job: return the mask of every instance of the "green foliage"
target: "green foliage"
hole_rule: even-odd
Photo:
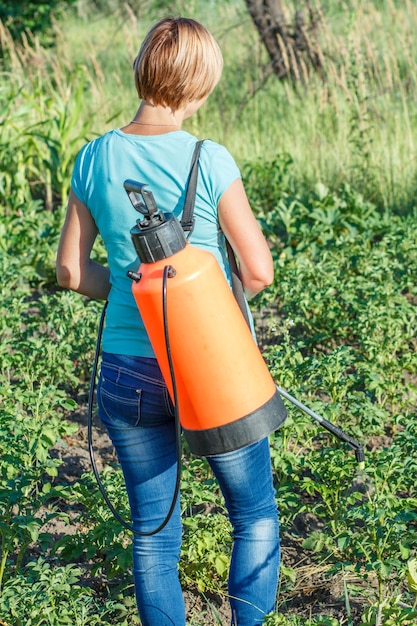
[[[0,391],[2,398],[0,413],[0,531],[1,548],[0,584],[8,568],[8,556],[14,551],[16,555],[15,570],[18,571],[31,543],[36,541],[45,546],[52,540],[48,534],[42,531],[42,527],[50,520],[61,515],[52,503],[66,494],[65,486],[53,484],[58,471],[59,461],[50,456],[50,450],[59,440],[73,432],[74,428],[62,418],[62,410],[72,410],[75,404],[62,389],[57,389],[54,379],[54,371],[66,382],[65,361],[61,358],[62,352],[45,329],[45,315],[41,319],[34,314],[34,309],[26,299],[29,292],[28,284],[21,282],[20,269],[15,259],[8,265],[6,256],[0,256],[6,269],[3,275],[1,307],[0,342],[1,365],[0,374]]]
[[[375,575],[378,581],[378,601],[382,602],[388,591],[393,572],[402,578],[405,565],[413,549],[417,536],[414,526],[417,519],[416,498],[407,494],[412,493],[403,474],[406,466],[416,464],[413,459],[405,457],[394,443],[391,450],[383,449],[379,454],[369,455],[367,475],[358,477],[356,491],[352,484],[353,469],[342,461],[342,451],[325,450],[315,459],[311,454],[305,462],[310,471],[303,480],[302,486],[308,494],[317,496],[311,509],[324,523],[323,529],[312,533],[304,542],[304,547],[317,553],[328,553],[337,570],[342,566],[347,570],[363,571],[366,580]]]
[[[90,92],[97,89],[93,77],[87,74],[85,66],[80,64],[70,64],[62,68],[57,66],[56,60],[36,44],[27,43],[22,49],[16,47],[4,33],[3,49],[8,51],[10,60],[1,71],[5,78],[0,88],[0,147],[2,154],[2,166],[0,174],[0,209],[7,221],[1,226],[18,237],[26,228],[27,234],[20,245],[26,245],[28,237],[33,236],[32,227],[41,227],[49,218],[44,216],[45,210],[54,212],[55,219],[48,222],[49,232],[41,234],[48,237],[53,250],[54,239],[62,222],[62,207],[67,201],[73,164],[79,149],[93,134],[88,116],[82,117],[86,104],[86,98],[90,98]],[[32,60],[35,55],[37,62],[33,65]]]
[[[415,608],[405,605],[405,607],[400,595],[379,605],[375,605],[366,610],[363,616],[359,626],[376,626],[382,623],[387,626],[413,626],[416,622],[417,616],[417,612]]]
[[[110,600],[102,603],[96,599],[96,594],[92,588],[85,586],[82,582],[82,570],[74,565],[51,567],[51,564],[41,559],[28,563],[26,576],[22,575],[17,576],[6,584],[0,598],[0,609],[3,619],[12,620],[15,626],[62,626],[66,625],[77,626],[112,624],[116,623],[122,626],[128,626],[140,623],[136,616],[132,616],[123,603]]]
[[[42,35],[44,43],[48,42],[47,35],[51,28],[53,17],[59,18],[65,5],[72,5],[76,0],[1,0],[0,5],[0,19],[10,31],[14,39],[19,40],[27,33],[38,34]]]
[[[190,456],[185,446],[184,455],[184,461],[181,477],[181,503],[183,514],[183,523],[184,531],[180,567],[180,578],[186,585],[197,586],[200,591],[213,590],[224,585],[227,578],[231,548],[231,526],[226,516],[224,501],[217,484],[205,459]]]
[[[355,461],[348,448],[290,406],[290,416],[283,428],[272,437],[271,447],[283,528],[290,529],[298,514],[313,513],[319,525],[303,539],[303,548],[321,563],[326,559],[329,577],[341,571],[359,573],[374,592],[374,602],[363,618],[371,623],[381,615],[399,623],[412,623],[413,609],[396,605],[392,580],[404,581],[406,564],[413,554],[416,540],[415,457],[413,450],[415,443],[414,408],[417,402],[415,334],[416,316],[414,275],[417,262],[415,218],[385,218],[374,206],[344,184],[332,192],[320,184],[309,194],[297,196],[294,192],[291,160],[284,157],[264,167],[249,167],[245,170],[248,193],[275,255],[276,282],[259,303],[277,314],[266,338],[265,354],[276,381],[325,418],[341,426],[366,444],[368,438],[393,433],[392,447],[366,453],[366,474],[355,477]],[[271,617],[286,623],[286,617],[275,614]],[[296,569],[290,571],[293,586],[296,579]],[[276,188],[275,200],[267,193]]]
[[[58,418],[45,415],[29,415],[24,411],[11,414],[5,407],[0,414],[0,454],[1,458],[0,479],[0,589],[6,569],[8,556],[12,551],[16,551],[15,571],[18,571],[29,545],[33,542],[37,542],[41,545],[47,545],[51,539],[49,533],[42,533],[42,528],[49,520],[62,515],[49,504],[55,499],[68,495],[65,486],[53,485],[53,478],[57,476],[59,461],[50,457],[49,451],[59,439],[72,432],[72,427]]]
[[[75,294],[60,292],[49,296],[45,294],[31,300],[27,300],[27,286],[21,291],[12,285],[15,277],[5,272],[6,281],[1,289],[2,301],[0,309],[3,315],[3,322],[0,326],[0,352],[2,359],[3,382],[6,396],[10,395],[14,402],[25,401],[25,396],[38,395],[42,410],[48,411],[56,407],[56,398],[63,403],[65,394],[61,388],[80,387],[81,381],[89,381],[92,357],[94,353],[98,311],[101,305],[96,302],[86,302]]]
[[[202,513],[195,513],[191,516],[184,518],[183,523],[185,531],[181,553],[182,559],[180,571],[182,582],[192,586],[196,585],[200,591],[213,590],[222,586],[227,579],[230,560],[231,546],[231,526],[223,513],[213,513],[209,515]]]
[[[383,220],[376,206],[363,198],[361,194],[346,183],[342,183],[336,190],[332,191],[322,183],[317,183],[314,188],[303,195],[297,194],[295,190],[294,164],[290,156],[283,153],[270,162],[259,161],[245,164],[243,171],[244,180],[252,206],[265,232],[273,243],[275,253],[279,252],[281,260],[303,252],[314,258],[330,246],[350,244],[360,236],[364,239],[372,241],[391,228],[391,224]]]
[[[59,555],[65,561],[77,560],[81,557],[89,559],[94,558],[92,569],[93,575],[104,572],[110,579],[123,574],[131,568],[132,562],[131,548],[127,532],[113,516],[103,499],[92,473],[82,475],[80,482],[73,485],[68,500],[80,510],[73,520],[79,530],[75,534],[65,536],[54,545],[54,553]],[[116,471],[107,467],[102,473],[101,478],[106,491],[113,505],[126,521],[130,521],[126,492],[121,471]]]

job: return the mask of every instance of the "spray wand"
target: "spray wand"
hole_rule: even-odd
[[[364,469],[365,463],[365,456],[362,444],[346,433],[336,425],[322,417],[314,411],[302,403],[283,389],[277,385],[277,389],[282,396],[315,420],[326,429],[340,440],[346,442],[355,452],[355,456],[360,470]]]

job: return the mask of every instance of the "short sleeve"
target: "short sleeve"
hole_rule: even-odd
[[[228,150],[223,146],[211,141],[205,141],[202,148],[201,159],[201,177],[213,206],[218,206],[220,199],[224,193],[236,179],[241,178],[241,173],[234,159]]]
[[[93,142],[90,142],[81,149],[76,158],[71,179],[71,188],[79,200],[86,205],[88,205],[87,191],[88,185],[91,180]]]

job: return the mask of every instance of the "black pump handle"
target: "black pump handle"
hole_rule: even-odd
[[[130,179],[124,180],[124,187],[131,203],[135,209],[143,215],[151,217],[158,209],[152,192],[147,189],[147,185]]]
[[[123,185],[126,192],[134,192],[141,195],[142,189],[147,184],[141,183],[132,179],[128,179],[124,181]]]

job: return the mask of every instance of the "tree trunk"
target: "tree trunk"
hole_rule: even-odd
[[[279,79],[288,78],[294,81],[307,82],[313,68],[323,76],[323,68],[322,55],[316,40],[316,33],[319,19],[310,6],[309,0],[306,1],[305,8],[308,14],[308,24],[303,11],[296,11],[292,24],[288,24],[288,15],[281,0],[245,0],[248,10],[268,53],[273,71]]]

